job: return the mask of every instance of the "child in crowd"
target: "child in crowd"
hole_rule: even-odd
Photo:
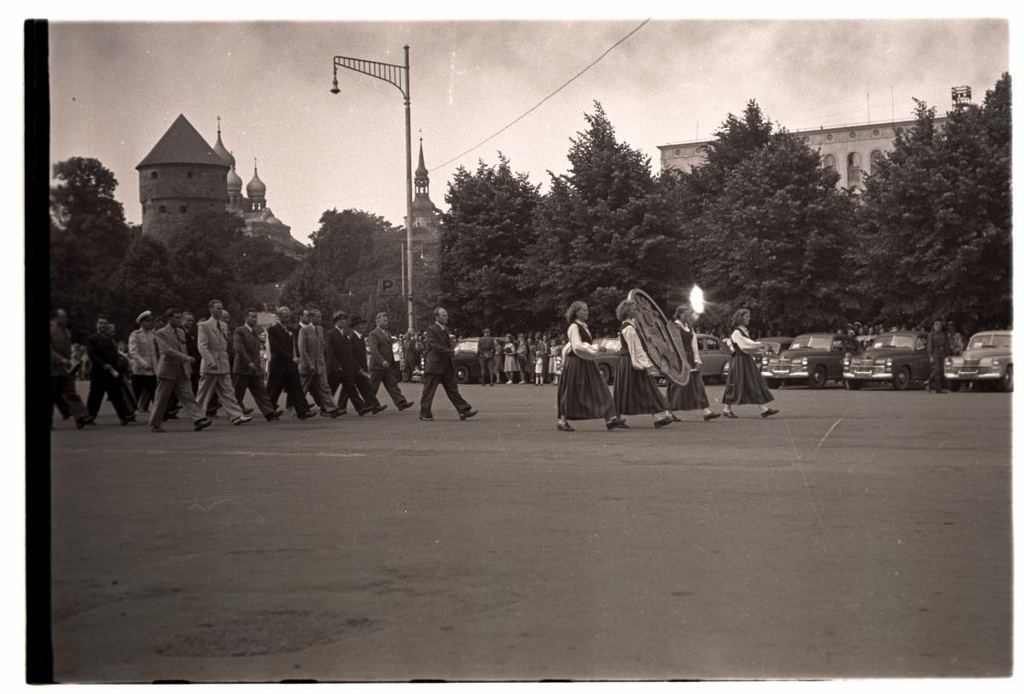
[[[543,385],[543,376],[544,358],[538,353],[534,360],[534,385],[537,386]]]

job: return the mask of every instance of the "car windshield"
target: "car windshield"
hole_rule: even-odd
[[[464,340],[456,344],[455,351],[460,352],[477,352],[477,340]]]
[[[1011,348],[1011,335],[1004,335],[988,334],[986,335],[976,335],[971,340],[970,349],[983,348]]]
[[[821,336],[815,335],[804,335],[796,338],[790,345],[790,349],[830,350],[832,346],[833,340],[832,336],[826,335]]]
[[[915,337],[912,335],[884,335],[875,339],[871,346],[874,349],[895,349],[900,348],[913,349],[915,345]]]

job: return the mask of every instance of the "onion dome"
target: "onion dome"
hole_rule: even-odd
[[[230,193],[240,193],[242,188],[243,182],[240,176],[236,172],[233,164],[227,175],[227,191]]]
[[[226,149],[222,142],[220,125],[218,116],[217,140],[213,149],[228,165],[234,167],[235,163],[235,159],[231,153]]]
[[[266,185],[258,178],[258,169],[254,163],[254,174],[252,179],[246,186],[246,194],[251,199],[264,198],[266,191]]]

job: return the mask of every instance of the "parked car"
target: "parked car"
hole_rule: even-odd
[[[762,361],[762,374],[769,388],[777,388],[782,385],[802,383],[813,389],[820,389],[829,381],[842,382],[844,375],[844,358],[862,354],[860,346],[854,337],[838,333],[810,333],[796,336],[787,349],[782,350],[778,355],[765,355]]]
[[[700,372],[705,383],[716,382],[724,382],[729,360],[731,355],[727,347],[721,339],[709,334],[698,333],[696,337],[702,362]],[[620,341],[618,337],[595,338],[593,345],[605,345],[607,351],[595,360],[605,380],[609,385],[613,385],[615,363],[620,347]],[[664,382],[662,378],[658,382]]]
[[[759,338],[758,341],[766,345],[768,351],[764,354],[760,356],[760,363],[763,368],[765,362],[769,356],[779,354],[790,346],[794,338],[786,336],[769,336],[771,337]],[[727,378],[730,368],[730,362],[726,362],[723,367],[723,373]]]
[[[930,360],[927,351],[927,343],[928,333],[917,331],[897,331],[876,336],[868,349],[859,355],[851,355],[844,363],[844,377],[847,389],[856,390],[868,383],[891,382],[895,390],[905,390],[913,383],[927,380],[931,371]]]
[[[479,337],[468,337],[458,341],[454,347],[453,358],[456,381],[461,384],[480,382],[480,368],[478,354],[478,345]],[[500,349],[508,341],[503,337],[495,337],[496,349]]]
[[[995,388],[1004,392],[1013,392],[1013,372],[1012,335],[1011,331],[986,331],[972,335],[962,356],[946,358],[944,373],[951,390],[960,390],[961,384],[978,382],[984,389]]]

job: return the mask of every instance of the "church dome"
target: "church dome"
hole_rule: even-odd
[[[217,140],[213,149],[224,162],[233,167],[235,164],[235,160],[233,156],[225,147],[222,142],[220,129],[218,125]]]
[[[247,195],[250,199],[255,198],[261,198],[265,197],[266,189],[266,185],[258,178],[258,171],[254,165],[254,174],[252,179],[246,186],[246,191]]]
[[[243,182],[240,176],[236,172],[234,166],[232,166],[227,175],[227,189],[229,193],[240,193],[242,188]]]

